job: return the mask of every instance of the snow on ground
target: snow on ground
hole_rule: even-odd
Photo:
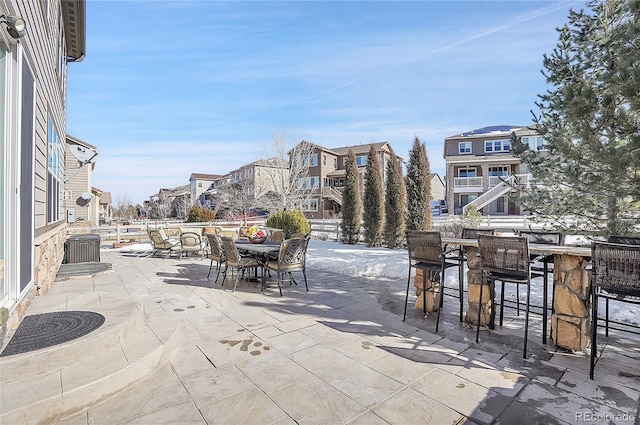
[[[312,239],[309,244],[307,255],[307,265],[312,268],[353,276],[372,278],[381,278],[400,281],[398,288],[405,289],[408,273],[408,255],[405,249],[372,248],[361,245],[350,245],[332,241],[324,241]],[[610,302],[610,318],[616,320],[640,326],[640,308],[627,303],[615,302]],[[542,284],[540,279],[534,279],[531,289],[531,303],[535,305],[542,305]],[[445,283],[446,287],[458,288],[456,267],[447,270]],[[151,244],[136,244],[117,249],[121,251],[139,252],[151,250]],[[515,284],[508,284],[505,288],[505,295],[506,299],[516,300]],[[521,301],[526,301],[526,291],[521,289],[520,294]],[[604,300],[601,300],[600,312],[604,313]],[[547,299],[551,300],[551,283]]]

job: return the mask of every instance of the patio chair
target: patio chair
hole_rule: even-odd
[[[209,271],[207,277],[208,279],[210,275],[214,261],[216,262],[216,268],[217,272],[216,279],[214,283],[217,283],[220,273],[221,267],[225,264],[226,258],[224,252],[222,248],[221,241],[217,234],[212,234],[208,233],[204,236],[206,236],[209,244],[210,250],[209,258],[211,261]]]
[[[235,240],[238,239],[239,235],[235,230],[223,229],[217,232],[220,237],[229,237]]]
[[[308,236],[303,233],[298,232],[296,233],[291,234],[289,238],[305,238]]]
[[[257,258],[252,256],[248,256],[244,257],[240,255],[236,246],[233,238],[224,236],[226,237],[221,237],[222,245],[222,249],[225,255],[225,268],[222,285],[223,286],[226,279],[228,269],[231,268],[233,278],[233,270],[236,269],[236,276],[233,291],[236,289],[240,276],[240,272],[251,269],[256,269],[262,265]]]
[[[202,260],[205,252],[201,235],[195,232],[188,231],[180,234],[180,259],[183,255],[187,256],[189,252],[195,253],[199,252]]]
[[[284,279],[284,274],[288,273],[293,283],[297,285],[293,277],[292,272],[298,271],[302,272],[307,293],[308,287],[306,275],[306,255],[309,238],[290,238],[282,242],[279,252],[277,260],[269,260],[264,266],[267,271],[271,270],[277,273],[279,293],[282,297],[281,283]]]
[[[535,273],[543,276],[543,304],[542,308],[543,318],[543,328],[542,332],[543,338],[543,344],[546,344],[547,330],[548,306],[548,274],[553,272],[554,255],[538,256],[531,254],[530,259],[535,263],[531,265],[531,270]],[[564,234],[560,232],[534,231],[520,231],[519,234],[527,238],[531,244],[560,245],[564,245]],[[553,313],[554,294],[552,296],[551,308]],[[517,291],[517,300],[519,300],[519,294]],[[518,303],[518,313],[519,311],[519,301]]]
[[[594,379],[594,371],[597,354],[598,299],[603,298],[640,305],[640,245],[631,245],[602,242],[593,242],[592,248],[591,292],[592,298],[592,316],[590,366],[590,379]]]
[[[460,310],[459,317],[460,322],[463,322],[464,298],[464,265],[467,260],[467,255],[465,246],[461,245],[457,247],[449,250],[445,245],[445,255],[447,256],[447,260],[457,262],[458,265],[459,297]],[[461,239],[477,239],[478,234],[488,234],[492,235],[495,234],[495,229],[491,228],[462,228]]]
[[[484,280],[488,281],[490,285],[491,311],[491,324],[495,315],[495,301],[493,295],[495,291],[495,281],[501,281],[500,320],[501,327],[503,322],[504,294],[505,283],[513,283],[527,286],[524,333],[523,358],[526,358],[527,348],[529,319],[531,284],[532,275],[530,266],[529,243],[527,237],[521,236],[507,237],[503,236],[485,235],[479,234],[478,238],[479,252],[483,277],[483,283],[480,287],[479,303],[481,303],[483,296]],[[479,335],[482,309],[479,305],[478,312],[478,318],[476,328],[476,344],[479,340]]]
[[[166,251],[170,257],[172,252],[176,251],[179,245],[179,241],[165,237],[167,236],[159,229],[149,229],[148,232],[153,247],[153,251],[150,256],[155,256],[158,252],[162,251]]]
[[[445,270],[450,267],[457,266],[458,262],[451,262],[445,257],[442,244],[440,232],[432,231],[405,231],[408,249],[409,261],[409,268],[404,310],[403,321],[405,321],[411,280],[411,272],[413,268],[422,270],[423,308],[423,313],[426,314],[426,292],[429,291],[436,295],[440,295],[436,321],[436,332],[438,331],[440,315],[443,306],[444,282],[444,278]],[[438,276],[439,285],[437,289],[426,289],[427,272],[432,272],[432,278]]]
[[[607,238],[607,242],[620,244],[631,245],[640,245],[640,236],[614,235],[609,235]],[[608,338],[609,334],[609,297],[605,297],[605,334]]]

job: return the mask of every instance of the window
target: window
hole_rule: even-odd
[[[322,160],[322,165],[325,166],[327,165],[327,158],[326,154],[323,154],[322,156],[323,162]]]
[[[307,189],[317,189],[319,186],[319,177],[315,176],[314,177],[310,177],[298,179],[298,188]]]
[[[261,169],[257,167],[256,166],[255,171],[256,176],[258,176],[259,178],[261,171]]]
[[[459,153],[462,154],[471,153],[471,142],[459,142]]]
[[[488,175],[491,176],[508,176],[509,172],[509,167],[507,166],[496,166],[494,167],[489,167],[488,170]]]
[[[485,143],[485,152],[505,152],[511,151],[510,140],[486,140]]]
[[[461,194],[460,197],[460,206],[464,206],[476,199],[479,196],[476,194]]]
[[[316,166],[317,166],[317,155],[315,152],[314,154],[306,155],[300,155],[294,159],[293,164],[296,166],[300,165],[309,167]]]
[[[63,174],[63,165],[62,161],[63,155],[63,145],[60,139],[50,116],[48,117],[48,127],[47,134],[48,144],[47,161],[48,165],[47,184],[47,222],[50,223],[60,220],[60,184]]]
[[[202,182],[198,182],[198,187],[201,188],[202,186]]]
[[[458,177],[476,177],[476,168],[461,168],[459,169],[458,170]]]
[[[367,156],[357,156],[356,159],[356,163],[358,167],[361,167],[366,166],[367,162]]]
[[[333,166],[334,170],[337,169],[337,158],[334,157],[333,160]]]
[[[316,199],[307,199],[302,201],[302,210],[305,211],[318,211],[318,200]]]
[[[531,150],[546,150],[545,143],[544,139],[540,136],[532,136],[528,137],[522,137],[521,140],[522,143],[529,146]]]

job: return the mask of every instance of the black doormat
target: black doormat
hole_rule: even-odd
[[[0,355],[2,357],[33,351],[67,342],[85,335],[99,328],[105,322],[105,317],[98,313],[87,311],[63,311],[26,316],[5,348]]]

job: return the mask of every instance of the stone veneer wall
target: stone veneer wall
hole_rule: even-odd
[[[438,310],[440,304],[439,283],[438,281],[434,282],[432,280],[433,276],[433,272],[427,272],[426,286],[427,290],[426,294],[427,312],[434,312]],[[423,309],[423,270],[417,269],[414,278],[414,283],[415,293],[417,297],[415,306],[419,309]]]
[[[552,339],[556,346],[571,350],[582,350],[586,348],[590,340],[590,329],[591,329],[589,292],[590,288],[590,275],[586,268],[588,263],[585,258],[569,255],[556,255],[554,261],[558,263],[554,266],[554,311],[551,317]]]
[[[67,235],[66,226],[61,226],[42,241],[35,244],[34,249],[34,284],[17,306],[9,318],[6,324],[7,330],[15,330],[19,325],[26,312],[31,305],[35,297],[46,294],[55,280],[56,275],[64,257],[64,245]]]

